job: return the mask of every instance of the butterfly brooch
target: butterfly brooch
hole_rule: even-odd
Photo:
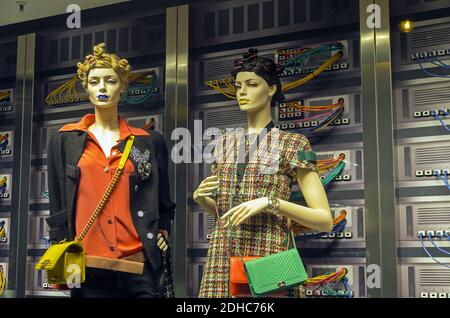
[[[134,147],[133,146],[130,152],[130,155],[135,162],[136,162],[138,166],[137,168],[137,172],[141,179],[144,180],[148,179],[150,177],[152,165],[149,161],[150,157],[150,152],[147,148],[143,153],[138,149]]]

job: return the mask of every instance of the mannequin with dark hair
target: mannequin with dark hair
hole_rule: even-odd
[[[314,231],[327,232],[332,229],[332,217],[327,197],[313,160],[307,160],[297,153],[312,153],[311,146],[307,138],[301,134],[289,133],[275,129],[272,119],[271,106],[283,100],[279,75],[281,68],[270,59],[258,56],[258,50],[251,49],[239,60],[235,61],[235,67],[231,74],[235,78],[236,94],[240,109],[247,113],[248,127],[240,141],[238,133],[230,132],[220,137],[215,148],[211,176],[202,181],[193,195],[194,201],[203,207],[207,212],[216,216],[216,222],[212,235],[200,291],[200,297],[229,297],[229,260],[231,256],[265,256],[285,250],[291,222],[296,229],[305,226]],[[297,182],[308,205],[304,206],[289,202],[292,182]],[[302,293],[300,287],[289,291],[289,296],[298,296]],[[244,153],[244,162],[240,161],[235,154]]]

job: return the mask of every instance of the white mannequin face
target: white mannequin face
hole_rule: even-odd
[[[265,80],[254,72],[247,72],[239,72],[236,76],[235,85],[237,89],[236,95],[241,111],[252,112],[259,111],[265,107],[270,103],[272,97],[276,92],[276,85],[269,86]]]
[[[88,79],[87,91],[91,102],[96,106],[104,108],[112,106],[117,105],[120,99],[120,95],[124,88],[117,73],[111,68],[94,68],[89,72]]]

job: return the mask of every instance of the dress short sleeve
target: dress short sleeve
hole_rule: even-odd
[[[287,134],[285,142],[285,158],[287,167],[287,171],[288,175],[292,178],[296,178],[297,170],[299,168],[310,169],[308,170],[317,171],[314,160],[315,156],[310,143],[307,138],[303,135],[299,134]]]

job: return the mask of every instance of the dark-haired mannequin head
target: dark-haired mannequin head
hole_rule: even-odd
[[[263,128],[272,120],[271,107],[277,103],[284,100],[284,96],[281,92],[281,84],[279,78],[279,74],[281,71],[281,67],[268,58],[257,56],[258,49],[249,49],[249,51],[243,54],[243,58],[239,60],[235,61],[235,69],[230,73],[235,79],[235,84],[237,91],[236,96],[241,110],[247,112],[248,118],[248,125],[249,129],[254,129]]]
[[[241,110],[249,113],[253,113],[263,111],[264,107],[269,109],[272,102],[273,98],[277,91],[276,85],[269,86],[266,80],[254,72],[243,71],[238,73],[235,80],[235,85],[237,89],[236,96]]]
[[[272,107],[277,102],[281,102],[284,100],[284,96],[281,92],[281,83],[279,77],[283,67],[277,64],[272,60],[268,58],[259,56],[257,54],[258,50],[254,48],[250,48],[247,52],[243,54],[243,58],[234,62],[235,66],[234,70],[231,71],[231,75],[236,79],[238,74],[241,72],[252,72],[261,77],[267,84],[269,86],[276,85],[276,91],[272,98]]]

